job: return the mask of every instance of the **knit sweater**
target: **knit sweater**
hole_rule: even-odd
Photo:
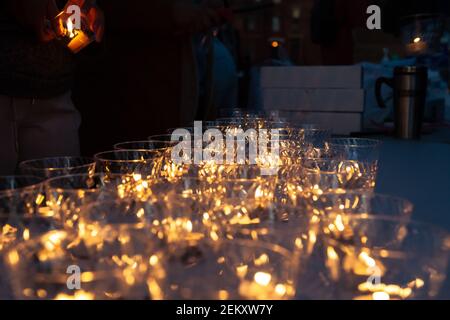
[[[0,2],[0,94],[14,97],[29,98],[51,98],[62,94],[70,90],[72,83],[73,68],[74,66],[72,53],[59,42],[56,40],[46,43],[39,42],[33,34],[27,30],[22,29],[14,19],[8,15],[1,1]]]

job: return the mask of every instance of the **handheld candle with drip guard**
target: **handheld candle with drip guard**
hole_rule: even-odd
[[[59,29],[59,39],[75,54],[79,52],[90,44],[95,41],[95,35],[89,27],[89,24],[86,17],[85,11],[89,10],[89,8],[81,8],[77,5],[73,4],[69,1],[62,12],[55,18],[57,20]]]

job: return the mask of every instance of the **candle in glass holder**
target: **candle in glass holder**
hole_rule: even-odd
[[[74,29],[72,23],[70,19],[68,19],[67,22],[67,29],[69,34],[70,40],[70,41],[67,45],[70,50],[74,53],[78,53],[79,52],[91,43],[93,42],[93,38],[83,31],[84,30],[78,29]]]
[[[411,43],[407,44],[406,48],[408,53],[413,54],[417,54],[424,53],[428,48],[428,46],[426,42],[420,37],[415,37],[412,41]]]
[[[86,21],[82,21],[80,28],[77,28],[72,20],[72,18],[67,16],[64,11],[59,15],[57,16],[60,32],[61,41],[75,54],[79,52],[90,44],[94,41],[94,34],[89,30],[88,25]]]

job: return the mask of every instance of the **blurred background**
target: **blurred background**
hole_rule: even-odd
[[[347,64],[393,62],[422,55],[424,52],[408,50],[408,45],[417,38],[410,26],[434,33],[430,37],[439,44],[434,44],[434,51],[426,53],[434,67],[440,71],[445,80],[448,80],[448,66],[449,26],[447,16],[449,9],[449,1],[398,1],[380,0],[376,1],[350,0],[230,0],[230,6],[236,9],[233,23],[223,27],[220,36],[235,58],[239,70],[240,106],[249,104],[248,85],[251,80],[252,68],[265,65],[343,65]],[[379,5],[382,12],[382,30],[367,30],[366,21],[369,16],[365,14],[367,7],[373,4]]]

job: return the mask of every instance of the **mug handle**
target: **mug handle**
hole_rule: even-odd
[[[375,88],[376,99],[379,107],[383,109],[386,109],[386,106],[382,97],[381,93],[382,85],[385,84],[392,88],[394,87],[394,83],[392,78],[380,77],[382,78],[377,79],[376,83]]]

